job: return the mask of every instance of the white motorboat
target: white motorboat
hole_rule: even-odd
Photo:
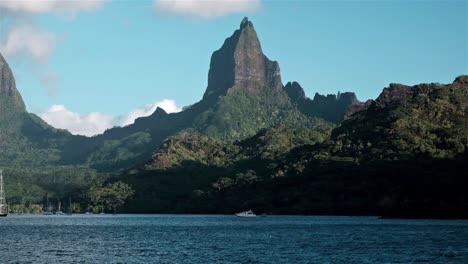
[[[248,211],[241,212],[239,213],[234,214],[239,217],[256,217],[256,214],[253,213],[252,210],[250,210]]]

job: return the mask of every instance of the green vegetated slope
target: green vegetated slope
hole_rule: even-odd
[[[150,116],[137,119],[133,125],[110,129],[103,134],[90,138],[71,135],[67,132],[52,128],[35,115],[27,113],[8,66],[2,57],[0,62],[0,166],[6,169],[8,197],[21,211],[34,211],[49,198],[59,202],[73,196],[80,210],[116,210],[122,206],[126,197],[131,197],[123,208],[127,212],[226,213],[249,209],[262,213],[303,214],[378,214],[388,216],[427,217],[468,217],[468,199],[464,190],[467,185],[467,137],[467,101],[468,77],[460,76],[451,85],[425,84],[410,86],[392,84],[376,99],[361,104],[352,93],[307,98],[300,84],[293,82],[283,86],[278,63],[270,60],[263,54],[260,43],[252,23],[245,18],[239,27],[211,57],[208,86],[202,100],[178,113],[169,114],[159,108]]]
[[[285,125],[295,127],[315,127],[320,124],[329,123],[310,113],[306,113],[300,110],[296,101],[288,95],[286,88],[282,84],[279,66],[277,62],[271,61],[264,55],[256,32],[252,23],[245,18],[233,35],[226,39],[221,48],[213,53],[208,76],[208,86],[202,100],[178,113],[167,114],[164,110],[158,108],[151,116],[137,119],[135,123],[127,127],[110,129],[103,134],[92,138],[72,140],[65,148],[66,152],[63,159],[68,162],[75,162],[79,160],[101,171],[114,171],[130,167],[149,158],[152,154],[166,138],[180,132],[187,131],[198,133],[225,140],[236,140],[255,135],[261,129]]]
[[[322,126],[310,129],[279,128],[262,130],[256,135],[241,141],[221,141],[205,136],[184,133],[167,141],[145,165],[128,171],[121,178],[141,191],[128,204],[128,211],[157,212],[229,213],[250,208],[262,213],[379,215],[405,217],[438,217],[443,218],[468,217],[468,196],[465,191],[468,181],[468,147],[467,106],[468,80],[466,76],[460,76],[450,85],[428,84],[413,86],[392,85],[384,90],[377,100],[353,106],[349,117],[337,128]]]
[[[0,168],[4,171],[8,201],[19,211],[40,211],[47,195],[54,199],[59,199],[73,194],[78,198],[79,194],[89,187],[90,180],[94,179],[96,174],[93,170],[85,166],[61,165],[62,154],[64,150],[64,146],[73,136],[67,131],[55,129],[47,124],[37,116],[27,112],[21,96],[17,89],[14,77],[4,58],[0,54]]]
[[[312,127],[318,124],[326,124],[327,122],[321,119],[308,117],[300,112],[295,106],[287,97],[286,93],[282,90],[275,90],[261,89],[257,93],[253,93],[239,87],[233,87],[228,91],[226,95],[221,97],[215,107],[203,113],[195,119],[193,126],[195,131],[212,137],[229,140],[233,140],[245,138],[254,135],[261,129],[281,126],[302,127]]]
[[[390,84],[375,101],[368,103],[364,110],[358,111],[333,132],[332,140],[336,141],[334,151],[341,155],[356,156],[361,156],[370,159],[441,158],[453,158],[466,150],[468,142],[468,76],[460,76],[451,84],[446,85],[438,84],[422,84],[411,87],[397,84]]]
[[[46,163],[52,163],[60,160],[60,148],[66,138],[70,136],[68,132],[55,129],[48,125],[35,115],[27,113],[24,103],[21,96],[16,88],[15,80],[9,66],[0,54],[0,154],[0,164],[11,166],[25,165],[37,166]]]
[[[15,80],[9,66],[0,54],[0,156],[0,164],[3,166],[38,166],[46,164],[51,164],[60,160],[60,149],[66,139],[72,136],[66,131],[58,130],[48,125],[38,117],[36,115],[27,113],[24,103],[21,96],[16,88]]]
[[[278,63],[270,60],[263,54],[260,43],[252,23],[246,19],[231,37],[227,38],[221,48],[212,55],[207,88],[202,100],[187,108],[182,112],[169,114],[159,108],[150,116],[137,119],[133,125],[109,129],[104,134],[89,138],[81,136],[72,136],[68,132],[52,128],[35,115],[27,113],[19,93],[15,88],[13,75],[2,57],[2,86],[5,91],[0,98],[2,111],[1,118],[2,143],[11,149],[0,153],[0,160],[5,165],[17,164],[21,166],[38,165],[84,165],[100,171],[113,172],[130,167],[149,158],[156,148],[168,137],[183,131],[191,131],[226,140],[242,139],[254,135],[261,129],[284,125],[294,127],[315,127],[320,124],[329,124],[312,113],[300,111],[296,99],[289,96],[287,87],[283,87]],[[17,148],[19,152],[10,148]]]
[[[94,179],[98,179],[99,184],[105,185],[109,175],[144,162],[150,158],[152,154],[166,138],[181,132],[200,133],[217,139],[231,141],[245,138],[256,134],[260,129],[283,126],[311,128],[330,125],[327,121],[303,114],[285,91],[281,81],[278,63],[271,61],[263,54],[259,40],[251,22],[245,19],[231,37],[227,38],[222,47],[213,54],[210,66],[208,86],[203,99],[179,113],[168,114],[159,108],[150,116],[137,119],[135,123],[126,127],[110,129],[103,134],[93,137],[74,136],[66,131],[54,129],[34,114],[27,113],[20,94],[16,89],[13,75],[2,56],[1,101],[0,143],[2,148],[0,152],[0,165],[9,177],[7,181],[8,197],[15,201],[20,200],[24,203],[44,203],[47,196],[53,199],[66,199],[66,195],[81,196],[81,189],[92,188],[96,185]],[[51,179],[46,175],[58,175],[62,178],[59,182],[68,188],[67,191],[60,190],[58,185],[44,185],[38,178]],[[21,190],[36,189],[35,196],[25,195]],[[87,187],[79,188],[74,183],[78,178]],[[14,184],[23,188],[11,188]],[[86,202],[82,199],[82,208]]]
[[[226,141],[202,135],[190,133],[183,133],[168,139],[154,155],[152,159],[143,165],[127,172],[121,179],[140,191],[135,195],[127,209],[131,211],[154,212],[202,212],[207,211],[222,213],[229,212],[234,208],[230,207],[219,208],[221,212],[207,206],[215,206],[210,200],[202,207],[196,205],[191,199],[194,197],[205,196],[211,191],[220,189],[242,182],[248,183],[260,180],[270,171],[278,166],[277,159],[294,148],[308,144],[316,144],[322,142],[329,137],[332,126],[327,127],[298,129],[283,127],[262,130],[254,136],[240,141]]]

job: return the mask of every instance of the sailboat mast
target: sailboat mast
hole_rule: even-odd
[[[0,169],[0,214],[1,216],[5,216],[8,214],[8,210],[5,198],[4,186],[3,179],[3,171],[4,170]]]
[[[3,180],[3,171],[4,170],[0,169],[0,199],[4,197],[4,193]]]
[[[0,169],[0,205],[4,205],[5,203],[5,195],[4,191],[3,176],[3,171],[4,170]]]

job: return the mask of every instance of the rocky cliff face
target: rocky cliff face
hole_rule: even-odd
[[[215,97],[226,94],[228,89],[236,86],[256,93],[260,89],[264,88],[280,90],[282,87],[279,64],[275,61],[271,61],[263,54],[259,39],[252,23],[246,18],[244,18],[239,29],[235,31],[233,35],[225,40],[223,46],[212,55],[208,77],[208,86],[204,95],[204,99]]]
[[[339,93],[337,95],[331,94],[325,96],[317,93],[312,100],[306,96],[304,91],[298,82],[288,82],[284,88],[284,89],[292,101],[296,103],[301,111],[302,112],[309,116],[320,117],[332,122],[338,123],[342,121],[346,113],[351,106],[359,103],[355,94],[351,92]]]
[[[4,112],[8,110],[13,110],[12,107],[17,111],[25,112],[25,105],[20,94],[16,88],[15,80],[11,70],[8,64],[0,53],[0,109]]]

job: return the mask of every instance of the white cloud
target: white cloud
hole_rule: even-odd
[[[157,102],[153,104],[148,104],[143,107],[134,110],[124,115],[117,118],[118,120],[118,126],[124,126],[129,125],[134,123],[134,122],[137,118],[151,115],[156,110],[158,106],[159,107],[163,109],[168,113],[180,112],[182,110],[176,106],[176,102],[174,100],[164,99],[163,101]]]
[[[155,0],[154,4],[157,12],[164,14],[203,18],[207,19],[220,17],[235,13],[250,12],[258,10],[261,5],[261,0]]]
[[[54,33],[44,31],[39,29],[35,20],[38,14],[49,14],[47,13],[66,15],[66,18],[73,18],[79,13],[93,11],[101,7],[105,1],[101,0],[9,0],[0,0],[0,27],[5,36],[1,36],[0,49],[5,56],[17,55],[23,53],[43,62],[51,56],[57,37]]]
[[[83,115],[72,111],[68,109],[63,105],[53,105],[45,112],[38,115],[49,124],[57,128],[66,129],[73,134],[92,136],[103,133],[106,130],[116,126],[124,126],[132,124],[137,118],[151,115],[156,109],[158,107],[162,108],[168,113],[180,112],[182,110],[177,107],[174,100],[164,99],[164,100],[133,110],[126,114],[119,116],[115,116],[96,112]]]
[[[7,34],[6,40],[0,47],[3,54],[7,57],[11,57],[17,55],[25,55],[32,58],[35,62],[46,63],[50,57],[52,53],[55,42],[57,38],[55,34],[48,32],[39,31],[33,24],[23,24],[18,26],[11,28]]]
[[[57,128],[66,129],[72,132],[70,133],[90,136],[98,134],[113,126],[113,118],[112,116],[99,113],[91,113],[83,116],[77,113],[73,112],[69,110],[63,105],[53,105],[46,112],[38,115],[45,121],[51,125]]]
[[[107,0],[0,0],[0,52],[8,59],[20,58],[33,67],[38,67],[39,71],[35,75],[41,82],[46,89],[48,94],[53,93],[57,73],[50,70],[48,63],[50,58],[53,54],[57,42],[60,37],[55,33],[46,31],[40,28],[36,20],[39,15],[50,14],[58,15],[67,20],[74,19],[80,12],[90,12],[99,9]]]
[[[105,0],[0,0],[0,8],[14,12],[21,12],[35,14],[55,13],[60,14],[66,13],[69,14],[75,14],[81,11],[91,11],[95,10],[99,8],[104,4]]]

